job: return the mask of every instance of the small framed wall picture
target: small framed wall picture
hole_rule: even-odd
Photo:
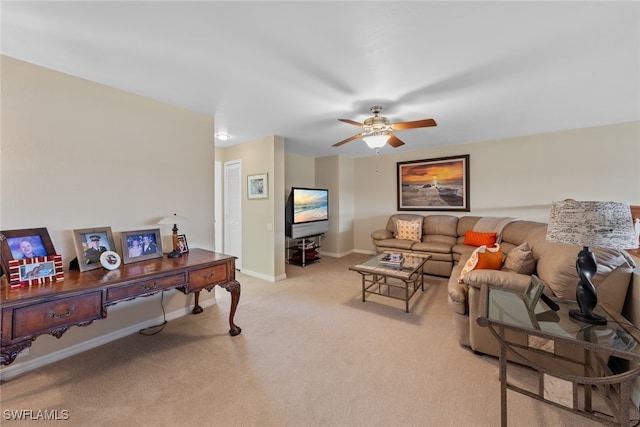
[[[188,244],[187,241],[186,236],[187,235],[181,234],[177,236],[177,249],[180,253],[184,254],[189,252]]]
[[[532,310],[534,309],[541,294],[544,289],[544,283],[535,274],[531,276],[531,280],[528,286],[522,296],[524,302],[528,310]]]
[[[248,199],[268,199],[268,174],[257,174],[255,175],[249,175],[247,178],[247,195]]]

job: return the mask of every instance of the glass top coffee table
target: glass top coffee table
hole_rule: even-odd
[[[408,254],[403,254],[404,260],[401,266],[389,265],[381,262],[381,259],[387,254],[380,254],[362,263],[349,267],[349,270],[355,271],[361,274],[362,278],[362,301],[365,302],[367,293],[405,301],[405,311],[409,314],[409,301],[419,287],[424,291],[424,282],[423,269],[425,262],[432,256],[427,254]]]

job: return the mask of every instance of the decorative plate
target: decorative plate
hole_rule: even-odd
[[[118,268],[121,264],[121,258],[116,252],[112,251],[104,251],[100,257],[100,261],[103,267],[108,270],[114,270]]]

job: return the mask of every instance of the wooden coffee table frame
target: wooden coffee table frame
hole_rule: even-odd
[[[421,260],[408,267],[399,268],[387,266],[377,263],[377,260],[383,255],[381,254],[368,260],[361,264],[349,267],[349,270],[355,271],[361,274],[362,282],[362,301],[366,303],[366,294],[372,294],[405,301],[405,309],[406,313],[410,312],[409,305],[409,301],[419,288],[424,292],[424,278],[423,269],[425,262],[432,256],[428,255],[423,255],[417,256]],[[403,295],[399,296],[392,293],[392,289],[398,289],[404,291]]]

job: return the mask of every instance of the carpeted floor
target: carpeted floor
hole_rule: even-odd
[[[288,280],[272,283],[237,273],[243,291],[235,320],[243,334],[232,338],[228,334],[229,293],[216,288],[218,304],[195,316],[190,315],[170,322],[162,332],[153,336],[133,335],[6,381],[1,387],[2,425],[123,426],[495,426],[501,423],[497,359],[477,355],[458,345],[454,335],[453,315],[447,305],[445,278],[429,278],[424,292],[419,292],[411,302],[411,314],[404,313],[404,302],[371,295],[366,303],[361,302],[360,275],[347,269],[369,256],[351,255],[340,259],[328,258],[306,267],[287,266]],[[587,426],[599,424],[510,392],[508,396],[509,426]],[[64,421],[9,421],[6,410],[54,410],[69,417]],[[514,367],[516,382],[535,384],[535,375],[523,367]]]

